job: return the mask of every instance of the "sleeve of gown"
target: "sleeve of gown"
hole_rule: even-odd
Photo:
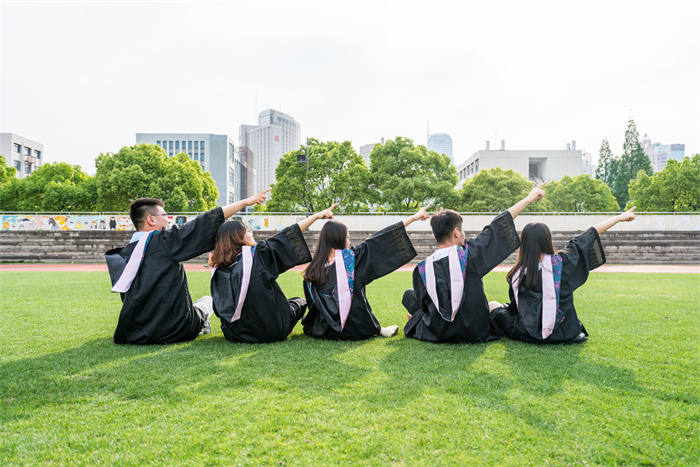
[[[215,242],[216,234],[219,228],[225,221],[222,209],[218,207],[196,217],[195,219],[180,226],[175,225],[168,230],[162,230],[163,246],[175,260],[179,262],[188,260],[213,250]]]
[[[493,219],[491,223],[483,229],[481,233],[474,238],[467,241],[468,249],[468,268],[471,265],[478,276],[482,277],[505,260],[508,256],[518,249],[520,245],[520,240],[514,225],[513,219],[509,211],[504,211]]]
[[[267,240],[258,243],[255,254],[256,260],[261,261],[265,266],[268,272],[276,279],[280,274],[290,269],[295,266],[306,263],[311,261],[311,255],[308,246],[298,225],[295,224],[284,229]]]
[[[567,278],[566,284],[572,292],[586,282],[589,272],[605,263],[606,260],[600,238],[595,228],[592,227],[570,240],[566,247],[561,252],[563,263],[562,276]],[[563,287],[564,281],[561,282]]]
[[[355,254],[355,281],[364,284],[368,284],[374,280],[392,272],[414,258],[417,254],[408,236],[402,221],[381,230],[368,238],[360,245],[353,247]]]

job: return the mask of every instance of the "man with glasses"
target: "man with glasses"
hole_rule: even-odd
[[[122,307],[114,337],[114,343],[147,344],[162,344],[189,341],[212,331],[208,318],[213,314],[212,299],[208,296],[202,297],[193,304],[190,295],[184,268],[181,263],[213,250],[217,231],[226,219],[247,206],[262,204],[269,189],[244,200],[211,210],[182,225],[176,225],[169,229],[170,221],[162,200],[151,198],[139,198],[130,205],[130,217],[136,229],[128,246],[107,251],[106,257],[113,285],[112,291],[121,293]]]

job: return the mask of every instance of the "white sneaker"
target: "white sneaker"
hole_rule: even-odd
[[[399,327],[396,325],[391,325],[393,326],[386,327],[382,327],[380,332],[380,336],[381,335],[388,338],[396,336],[398,332]]]

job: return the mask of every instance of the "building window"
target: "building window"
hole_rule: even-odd
[[[193,158],[193,156],[192,152],[189,152],[188,154],[191,159]]]
[[[17,172],[17,173],[21,173],[21,162],[19,161],[14,161],[14,166]]]
[[[25,174],[31,174],[31,164],[25,164]]]
[[[197,161],[199,160],[199,155],[198,153],[194,153],[194,160]]]
[[[169,141],[169,149],[172,150],[173,148],[173,141]]]
[[[200,149],[203,150],[205,149],[205,145],[204,141],[201,141],[200,144]]]
[[[182,141],[182,150],[184,151],[186,148],[186,141]]]
[[[171,151],[169,154],[169,157],[173,157],[173,153]]]
[[[157,141],[157,145],[160,146],[161,146],[161,141]]]
[[[205,157],[204,158],[204,153],[201,153],[201,157],[200,160],[203,164],[204,163]]]
[[[25,152],[27,156],[31,156],[31,153],[32,149],[28,147],[25,146]]]
[[[199,148],[199,141],[195,141],[194,144],[194,149],[198,150]]]
[[[17,153],[21,154],[21,146],[19,144],[15,143],[13,143],[14,145],[14,149]]]
[[[180,141],[175,141],[175,149],[178,150],[180,149]]]
[[[40,159],[41,157],[41,151],[37,150],[35,150],[35,155],[37,159]]]
[[[188,141],[188,150],[192,150],[192,141]]]

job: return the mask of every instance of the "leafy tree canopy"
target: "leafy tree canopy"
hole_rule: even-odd
[[[4,156],[0,155],[0,186],[5,185],[3,184],[10,182],[15,176],[17,170],[13,167],[8,167]]]
[[[511,169],[505,171],[499,167],[482,170],[473,177],[465,182],[459,193],[461,200],[461,211],[466,212],[500,212],[509,208],[526,196],[535,184],[527,180],[519,173]],[[546,197],[541,201],[529,205],[527,211],[546,211],[549,205]]]
[[[117,154],[101,154],[96,159],[97,209],[101,211],[128,211],[129,206],[136,198],[149,197],[163,199],[167,211],[180,212],[205,211],[216,206],[218,191],[213,180],[208,172],[202,172],[201,166],[182,152],[170,159],[163,149],[156,145],[145,143],[130,147],[123,147]]]
[[[574,177],[564,176],[561,180],[549,183],[545,186],[546,198],[551,204],[552,210],[558,212],[608,212],[617,211],[618,205],[607,184],[601,180],[593,179],[588,174],[585,174]]]
[[[433,151],[428,151],[425,146],[417,146],[408,138],[398,137],[383,144],[376,144],[370,155],[372,179],[375,187],[381,194],[381,202],[388,211],[408,212],[416,210],[432,201],[434,207],[454,208],[459,202],[459,196],[454,188],[458,181],[457,173],[448,156],[440,155]]]
[[[96,196],[94,182],[90,176],[82,171],[80,166],[57,162],[44,164],[28,176],[22,179],[14,179],[0,188],[0,205],[2,210],[15,211],[50,211],[54,212],[67,211],[94,211]]]
[[[629,200],[629,195],[628,191],[630,181],[636,178],[639,172],[644,171],[648,176],[653,173],[650,160],[643,150],[634,121],[631,117],[628,121],[628,127],[625,134],[625,142],[623,145],[623,153],[620,158],[613,176],[614,180],[608,184],[620,207],[621,208],[625,206]]]
[[[629,187],[630,200],[626,206],[637,206],[637,211],[660,212],[672,212],[695,211],[700,210],[700,154],[695,154],[693,158],[685,157],[681,163],[673,159],[669,160],[665,168],[650,177],[645,172],[639,171],[636,180],[631,181]]]
[[[341,142],[321,142],[311,138],[309,142],[309,156],[308,173],[306,163],[298,162],[297,155],[306,154],[306,146],[301,146],[299,150],[287,153],[280,160],[275,173],[277,181],[271,191],[271,198],[266,204],[266,212],[304,211],[308,207],[310,212],[320,211],[338,202],[337,212],[361,212],[369,210],[369,204],[377,200],[377,193],[370,188],[370,173],[362,157],[356,153],[349,141]]]

